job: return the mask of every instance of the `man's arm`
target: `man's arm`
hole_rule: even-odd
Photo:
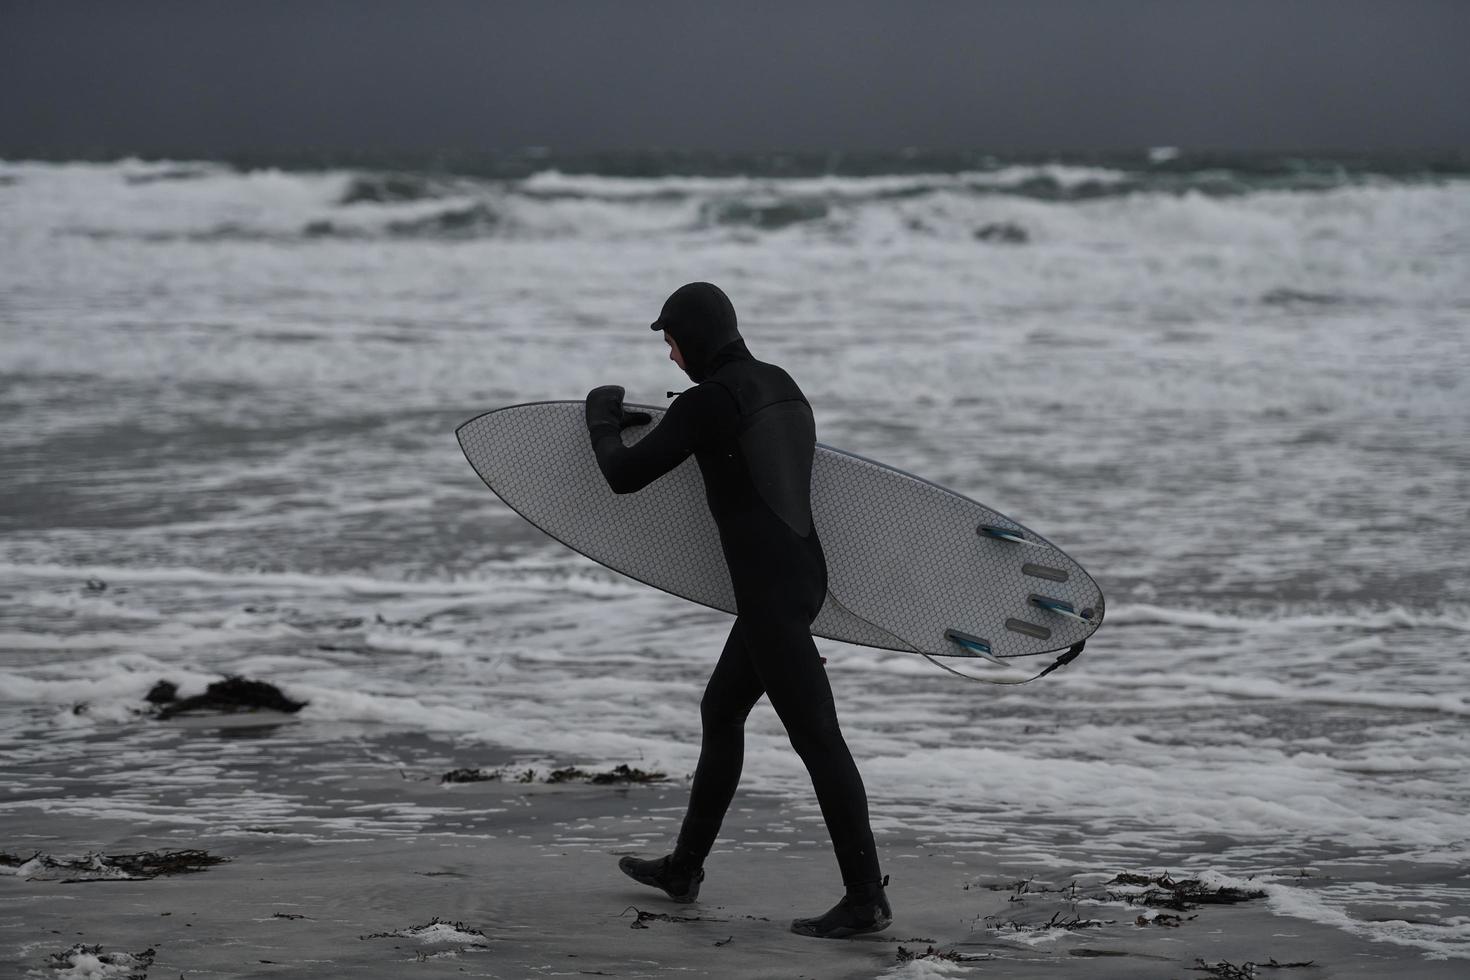
[[[618,494],[636,492],[677,466],[706,442],[733,435],[738,417],[733,399],[723,387],[715,384],[701,384],[682,393],[671,405],[655,428],[634,445],[625,447],[619,434],[622,429],[616,420],[621,412],[621,394],[617,400],[617,416],[611,411],[606,393],[597,398],[601,388],[589,394],[588,427],[599,466],[611,489]]]

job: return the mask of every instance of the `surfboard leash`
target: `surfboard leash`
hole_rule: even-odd
[[[1055,662],[1033,676],[1010,678],[989,678],[976,676],[960,671],[937,659],[931,654],[922,650],[888,630],[857,614],[837,597],[829,586],[827,594],[837,606],[854,618],[890,637],[909,651],[918,654],[939,668],[967,680],[980,683],[1014,685],[1028,683],[1037,680],[1070,663],[1080,655],[1085,646],[1085,639],[1075,644],[1059,656]],[[984,641],[962,634],[966,640],[971,640],[986,647],[983,655],[978,650],[962,655],[976,657],[1010,668],[1010,664],[1003,663],[989,652],[989,644]],[[968,648],[968,644],[955,638],[955,631],[947,630],[945,636]]]
[[[1057,660],[1033,676],[1014,678],[988,678],[971,675],[958,670],[936,659],[931,654],[920,652],[920,655],[942,669],[968,680],[984,683],[1013,685],[1026,684],[1044,677],[1061,667],[1070,663],[1080,655],[1085,645],[1085,639],[1074,645],[1057,658]]]

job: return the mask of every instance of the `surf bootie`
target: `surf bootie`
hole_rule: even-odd
[[[838,939],[883,930],[892,924],[892,913],[884,892],[888,880],[886,876],[880,881],[848,886],[846,895],[836,905],[821,916],[793,920],[790,930],[796,934],[820,938]]]
[[[703,868],[690,868],[670,854],[658,859],[646,860],[625,856],[620,859],[619,868],[636,882],[660,889],[676,902],[689,903],[695,901],[705,876]]]

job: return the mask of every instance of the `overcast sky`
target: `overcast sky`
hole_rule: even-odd
[[[277,2],[0,0],[0,154],[110,149],[139,152],[311,149],[490,149],[540,145],[561,149],[876,149],[908,146],[1004,150],[1113,149],[1156,145],[1266,150],[1470,148],[1470,0],[807,0],[622,0]]]

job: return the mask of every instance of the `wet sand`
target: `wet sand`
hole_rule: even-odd
[[[1416,950],[1361,941],[1337,929],[1273,914],[1264,900],[1178,912],[1178,925],[1160,925],[1156,911],[1103,901],[1103,878],[1038,867],[1032,875],[981,852],[952,852],[887,835],[880,839],[897,921],[880,936],[827,942],[795,936],[786,927],[793,916],[820,913],[838,897],[835,867],[813,811],[773,797],[742,793],[711,859],[700,902],[682,907],[625,879],[615,868],[619,854],[661,854],[674,834],[688,790],[681,782],[613,787],[496,781],[447,786],[365,759],[328,778],[279,778],[312,816],[309,826],[287,818],[206,831],[66,810],[64,785],[33,805],[8,805],[1,850],[26,857],[38,851],[59,858],[196,847],[229,860],[201,871],[139,880],[61,881],[64,871],[0,876],[0,965],[5,975],[68,976],[47,967],[47,958],[78,943],[100,945],[104,953],[154,951],[149,977],[173,977],[660,976],[823,978],[962,976],[1190,977],[1231,976],[1230,966],[1311,961],[1313,965],[1270,970],[1268,975],[1296,980],[1332,977],[1458,977],[1456,964],[1423,960]],[[396,832],[392,822],[409,809],[421,817],[413,833]],[[332,811],[354,820],[324,835]]]

